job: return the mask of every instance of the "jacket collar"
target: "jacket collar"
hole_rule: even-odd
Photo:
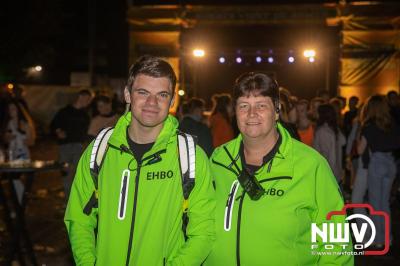
[[[289,176],[293,176],[293,154],[292,156],[293,149],[293,140],[287,130],[278,122],[277,124],[277,128],[281,137],[281,143],[278,150],[272,158],[273,162],[271,172],[275,175]],[[219,150],[216,154],[212,159],[215,163],[216,160],[219,163],[224,162],[225,167],[229,168],[236,172],[238,172],[234,164],[227,154],[226,149],[234,159],[235,162],[241,169],[242,165],[240,155],[240,149],[242,142],[242,136],[240,133],[237,138],[221,146]],[[263,162],[263,166],[256,172],[258,173],[261,171],[268,171],[266,166],[270,161],[268,162]]]
[[[156,152],[167,148],[168,143],[175,140],[177,129],[179,124],[176,118],[169,114],[164,122],[163,127],[160,133],[157,138],[155,143],[151,149],[151,153]],[[131,122],[131,112],[127,112],[119,119],[109,140],[109,143],[114,146],[120,148],[122,145],[128,147],[127,136],[127,128]]]

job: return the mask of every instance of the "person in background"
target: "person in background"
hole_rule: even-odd
[[[187,107],[182,109],[184,112],[186,108],[188,113],[183,113],[183,117],[179,125],[179,129],[184,132],[190,134],[197,136],[198,145],[205,151],[208,157],[210,156],[213,150],[212,137],[210,129],[202,122],[203,118],[203,113],[205,109],[205,104],[204,100],[197,98],[192,98],[186,103],[185,103]]]
[[[329,104],[323,104],[318,107],[318,116],[313,143],[313,147],[323,156],[325,157],[328,163],[331,168],[333,173],[336,178],[338,183],[341,184],[343,176],[342,153],[343,146],[347,143],[337,124],[337,114],[334,107]]]
[[[289,132],[291,136],[297,140],[301,140],[297,130],[296,124],[292,122],[292,120],[296,121],[297,119],[297,111],[294,104],[291,99],[289,91],[281,87],[280,89],[279,87],[280,99],[280,104],[279,117],[281,125]]]
[[[35,130],[33,125],[32,120],[29,115],[19,103],[13,100],[7,104],[7,108],[6,112],[5,119],[1,128],[4,130],[2,136],[2,138],[7,148],[6,157],[9,161],[24,160],[31,160],[30,154],[29,147],[34,145],[35,141]],[[21,203],[23,195],[24,187],[21,179],[14,179],[13,184],[16,189],[18,199]]]
[[[319,97],[315,97],[310,101],[309,110],[309,116],[310,120],[315,124],[318,118],[318,108],[322,103],[323,105],[324,101],[323,99]]]
[[[395,122],[399,125],[400,125],[400,97],[399,95],[396,91],[392,90],[387,93],[386,97],[387,97],[390,109],[390,112]],[[395,187],[397,188],[396,193],[397,191],[397,198],[400,203],[400,150],[396,150],[393,154],[396,162],[396,174]]]
[[[301,100],[296,103],[297,116],[298,120],[297,121],[297,129],[301,142],[302,142],[312,147],[314,135],[314,125],[310,119],[309,120],[308,111],[308,101],[306,100]]]
[[[350,133],[353,124],[353,120],[357,117],[358,113],[358,109],[357,104],[358,106],[359,98],[356,96],[351,96],[349,100],[349,110],[344,114],[343,123],[344,133],[346,137],[348,137]]]
[[[87,133],[90,121],[90,118],[87,112],[87,108],[91,103],[93,96],[91,91],[85,89],[78,92],[73,103],[68,105],[57,112],[51,122],[50,127],[52,133],[56,136],[59,146],[59,162],[68,163],[68,168],[63,177],[63,181],[65,196],[66,199],[68,199],[71,186],[76,166],[83,149],[84,144],[88,139]]]
[[[234,137],[233,129],[231,124],[231,120],[233,116],[233,111],[232,106],[231,99],[230,95],[226,94],[217,94],[212,96],[213,106],[211,115],[209,119],[209,124],[211,132],[213,139],[213,146],[217,147],[233,139]]]
[[[343,102],[340,98],[336,97],[329,99],[329,104],[334,107],[335,112],[337,117],[337,124],[340,129],[344,128],[343,127],[343,120],[342,109],[344,108],[343,106]]]
[[[109,97],[104,95],[101,95],[96,98],[95,102],[97,111],[98,114],[91,119],[90,122],[88,130],[88,135],[92,138],[94,138],[99,132],[102,128],[114,126],[116,122],[118,119],[118,115],[113,111],[112,106],[112,101]]]
[[[12,90],[11,96],[14,101],[21,107],[19,108],[23,108],[25,112],[27,112],[30,116],[30,112],[29,107],[25,99],[25,91],[21,86],[17,85],[16,84]]]
[[[35,142],[35,133],[34,126],[30,117],[28,113],[24,111],[23,107],[19,105],[16,101],[12,101],[7,104],[6,116],[3,124],[2,128],[6,130],[3,133],[3,137],[8,147],[9,155],[9,160],[29,160],[30,158],[29,146],[33,146]]]
[[[217,238],[212,250],[203,265],[208,266],[235,265],[353,265],[353,255],[312,255],[311,223],[319,224],[327,222],[327,214],[334,210],[342,210],[343,201],[339,192],[337,183],[325,159],[312,148],[294,139],[278,120],[280,111],[279,91],[277,82],[263,72],[248,72],[236,79],[233,95],[237,123],[241,133],[235,139],[216,148],[211,158],[211,170],[214,177],[217,201],[216,212],[216,226]],[[350,251],[351,244],[344,248],[338,243],[332,243],[332,251]],[[342,215],[332,217],[333,222],[344,223],[346,217]],[[318,241],[318,246],[324,245]],[[322,247],[315,250],[321,251]]]
[[[387,94],[388,103],[390,108],[390,112],[397,124],[400,124],[400,98],[399,94],[395,91],[391,90],[393,91],[389,91]]]
[[[188,108],[188,102],[183,100],[180,100],[179,105],[178,103],[177,109],[175,115],[179,122],[182,121],[183,118],[185,114],[189,113]],[[208,119],[207,122],[208,124]]]
[[[368,98],[363,108],[362,112],[363,116],[361,120],[361,137],[358,149],[360,150],[369,149],[370,155],[368,166],[368,190],[369,202],[376,211],[383,211],[390,215],[390,205],[389,201],[391,192],[392,184],[396,175],[396,164],[392,152],[400,147],[400,127],[391,116],[389,106],[386,98],[382,95],[375,95]],[[385,225],[384,220],[379,217],[372,215],[372,219],[376,228],[376,236],[374,241],[375,249],[383,248],[385,237]]]
[[[369,149],[366,147],[359,147],[360,140],[361,136],[361,125],[360,120],[362,119],[363,115],[360,111],[357,116],[353,120],[353,124],[351,130],[347,139],[346,148],[346,168],[351,172],[353,179],[352,184],[351,203],[358,204],[367,203],[368,181],[368,167]],[[352,213],[357,213],[362,214],[368,216],[366,208],[355,208]],[[356,221],[360,229],[364,220],[357,218]],[[364,241],[368,241],[365,238]]]

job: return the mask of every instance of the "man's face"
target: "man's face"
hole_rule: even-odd
[[[141,74],[139,74],[135,79],[130,92],[126,89],[124,93],[126,102],[131,104],[132,122],[140,125],[144,127],[156,127],[163,123],[167,116],[171,105],[173,104],[173,94],[170,81],[167,77],[156,78]]]
[[[278,117],[275,107],[271,98],[259,95],[259,96],[250,95],[249,97],[245,96],[239,97],[236,104],[235,110],[236,112],[238,128],[244,137],[252,138],[267,137],[273,134],[276,125],[276,121]]]

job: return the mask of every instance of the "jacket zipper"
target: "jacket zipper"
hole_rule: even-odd
[[[132,217],[129,241],[127,254],[126,261],[126,266],[128,266],[129,265],[130,255],[132,251],[133,239],[135,221],[136,215],[136,211],[138,192],[139,184],[140,170],[142,166],[158,162],[160,159],[160,154],[161,154],[167,151],[166,150],[162,150],[158,152],[157,152],[152,155],[148,156],[145,158],[140,162],[138,162],[137,169],[136,168],[137,173],[135,179],[135,188],[134,199]],[[142,164],[143,161],[150,159],[151,158],[155,159],[153,160],[155,161],[151,160],[147,163],[143,165]],[[126,149],[128,153],[130,153],[133,157],[133,153],[128,149]]]
[[[236,245],[236,261],[237,266],[240,266],[240,235],[241,217],[243,202],[245,196],[245,192],[243,191],[242,195],[240,197],[238,212],[237,228]]]
[[[128,196],[128,191],[129,185],[128,187],[129,182],[130,172],[127,168],[127,170],[124,170],[122,174],[121,185],[121,189],[119,201],[118,215],[118,219],[122,221],[125,217],[126,209],[126,203]]]
[[[137,201],[139,182],[140,170],[141,164],[138,164],[137,168],[137,172],[135,180],[135,189],[134,198],[133,209],[131,225],[130,232],[130,236],[129,240],[128,249],[126,260],[126,266],[130,265],[129,264],[130,255],[132,250],[132,246],[134,229],[135,220],[136,216],[136,211]]]
[[[226,231],[230,231],[231,227],[232,215],[233,206],[235,201],[235,197],[239,186],[239,184],[238,180],[235,180],[232,184],[230,192],[228,196],[228,197],[225,210],[225,217],[224,230]]]

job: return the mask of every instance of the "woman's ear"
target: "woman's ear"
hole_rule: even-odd
[[[131,96],[129,91],[127,87],[125,87],[124,92],[124,98],[126,103],[130,104],[131,102]]]

